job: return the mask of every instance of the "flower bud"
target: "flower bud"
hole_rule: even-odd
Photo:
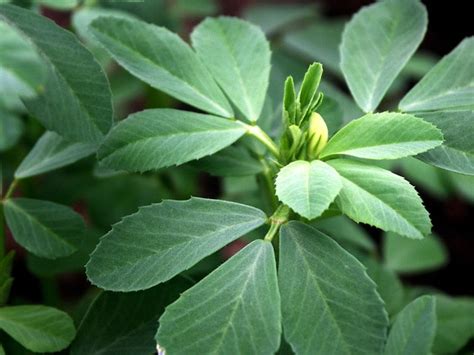
[[[307,146],[307,154],[309,159],[315,159],[326,145],[328,138],[328,129],[324,120],[320,114],[313,112],[311,116],[309,121],[308,134],[308,138],[309,142]]]

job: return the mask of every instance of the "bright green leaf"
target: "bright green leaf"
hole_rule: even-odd
[[[330,140],[319,156],[324,158],[340,154],[353,156],[368,159],[397,159],[403,157],[421,153],[438,146],[443,142],[443,136],[439,129],[418,117],[406,114],[385,112],[376,114],[367,114],[360,118],[352,121],[336,133]]]
[[[23,123],[21,119],[15,115],[0,108],[0,152],[5,151],[9,149],[16,144],[18,140],[23,132],[24,127]]]
[[[196,198],[185,201],[167,201],[141,208],[138,212],[125,218],[119,223],[114,225],[112,231],[103,237],[87,265],[87,273],[90,280],[101,288],[118,291],[130,291],[148,288],[165,281],[194,265],[200,260],[216,251],[232,241],[263,224],[267,218],[263,212],[255,208],[231,202]]]
[[[40,57],[33,46],[13,27],[6,22],[0,21],[0,33],[2,33],[0,40],[0,95],[17,95],[21,97],[33,97],[40,91],[46,75],[46,65]]]
[[[382,300],[375,290],[376,286],[365,273],[365,267],[330,238],[313,228],[299,222],[292,221],[282,227],[280,238],[279,282],[282,301],[283,324],[285,337],[297,354],[380,354],[384,345],[388,320]]]
[[[84,231],[84,224],[81,216],[76,213],[68,207],[51,202],[45,201],[22,198],[15,198],[4,201],[4,212],[7,223],[16,241],[26,249],[32,253],[41,257],[53,259],[70,255],[77,250],[76,245],[79,241]]]
[[[392,231],[410,238],[421,239],[431,232],[431,223],[428,213],[425,209],[415,189],[405,180],[401,177],[381,168],[372,166],[357,162],[343,159],[338,159],[327,162],[341,175],[343,186],[336,200],[341,211],[355,221],[366,223],[387,231]]]
[[[456,354],[470,339],[474,338],[474,299],[465,297],[455,298],[442,295],[436,295],[436,308],[437,326],[436,335],[433,347],[433,353],[438,354]]]
[[[36,352],[56,352],[65,349],[73,339],[75,335],[75,328],[72,319],[65,313],[54,308],[40,305],[24,305],[20,306],[11,306],[0,308],[0,328],[22,345],[29,350]]]
[[[145,171],[180,164],[212,154],[230,145],[243,135],[246,131],[243,125],[236,122],[209,115],[170,109],[152,109],[133,114],[113,128],[98,151],[98,155],[102,165],[106,167],[118,170],[137,171]]]
[[[19,179],[41,174],[73,163],[95,152],[96,146],[90,143],[74,142],[67,141],[56,133],[48,131],[39,139],[33,148],[25,158],[15,172],[15,177]]]
[[[419,155],[418,158],[425,162],[444,169],[464,174],[474,175],[474,111],[469,110],[467,111],[445,111],[429,113],[419,113],[420,117],[440,128],[443,133],[445,141],[442,145],[428,152]]]
[[[171,354],[274,354],[279,347],[281,331],[280,297],[278,289],[274,251],[271,244],[261,240],[255,240],[237,254],[183,294],[177,301],[167,308],[160,320],[160,326],[156,337],[158,344]]]
[[[427,23],[427,16],[425,8],[419,0],[384,0],[363,8],[351,20],[346,26],[343,34],[341,46],[341,68],[351,92],[359,106],[366,112],[372,112],[379,104],[392,83],[418,47],[425,34]]]
[[[59,133],[67,139],[97,143],[110,128],[112,124],[112,109],[110,88],[104,73],[89,51],[85,49],[74,35],[68,31],[58,26],[52,21],[25,9],[10,5],[0,5],[0,18],[11,25],[33,44],[47,66],[47,80],[40,94],[32,99],[25,100],[25,105],[31,114],[37,118],[48,129]]]
[[[258,27],[240,19],[227,17],[208,18],[196,27],[191,35],[192,43],[198,55],[223,90],[229,98],[248,120],[255,121],[259,118],[264,102],[269,81],[271,52],[265,36]]]
[[[390,269],[400,273],[412,273],[428,271],[439,268],[447,262],[447,252],[441,241],[436,236],[431,235],[421,240],[414,240],[401,237],[393,233],[387,233],[384,237],[384,246],[383,250],[385,263]]]
[[[196,162],[196,167],[216,176],[245,176],[258,174],[264,169],[261,163],[249,154],[248,150],[242,147],[230,146],[209,157],[206,157]]]
[[[434,296],[422,296],[409,304],[398,314],[390,331],[384,354],[389,355],[429,354],[430,354],[436,331],[436,304]]]
[[[474,36],[464,40],[450,53],[443,58],[435,67],[430,70],[416,86],[407,93],[400,103],[399,108],[404,111],[415,111],[440,110],[452,108],[470,107],[474,107],[474,74],[473,70],[474,60]]]
[[[136,20],[112,17],[100,17],[92,22],[89,28],[99,42],[106,48],[116,61],[131,73],[152,86],[184,102],[208,112],[225,117],[232,117],[233,113],[229,104],[210,74],[189,46],[175,34],[164,28],[159,27]]]
[[[120,354],[149,355],[155,352],[156,344],[154,338],[156,332],[158,319],[167,305],[176,300],[181,292],[192,284],[182,279],[177,279],[145,291],[128,293],[103,292],[93,301],[80,325],[75,339],[71,347],[71,355],[88,355],[92,354],[113,355]]]
[[[340,178],[336,171],[329,165],[321,161],[316,160],[311,162],[303,161],[296,161],[282,168],[278,174],[276,180],[276,193],[280,201],[292,208],[296,212],[302,216],[309,219],[313,219],[321,215],[335,199],[342,187]]]

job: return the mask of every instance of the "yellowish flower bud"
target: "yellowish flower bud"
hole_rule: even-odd
[[[319,154],[325,146],[328,140],[328,129],[323,117],[314,111],[311,116],[309,121],[308,134],[309,143],[307,147],[307,154],[309,159],[315,159]]]

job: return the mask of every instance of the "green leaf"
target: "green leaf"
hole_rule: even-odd
[[[432,351],[436,354],[456,354],[470,339],[474,338],[474,308],[474,299],[465,297],[458,298],[454,298],[442,295],[436,295],[436,307],[437,327],[435,339]]]
[[[438,146],[443,142],[443,136],[440,130],[431,124],[415,116],[406,114],[385,112],[376,114],[367,114],[360,118],[352,121],[344,127],[333,136],[320,154],[321,159],[340,154],[353,156],[368,159],[397,159],[403,157],[421,153]]]
[[[25,158],[15,172],[15,177],[19,179],[25,178],[37,175],[66,166],[94,153],[97,148],[95,144],[79,142],[71,142],[66,140],[57,134],[49,131],[42,135],[33,148]]]
[[[272,245],[262,240],[255,240],[193,287],[186,291],[177,301],[167,308],[160,320],[160,326],[156,337],[158,344],[171,354],[274,354],[279,347],[281,331],[280,297],[277,282],[275,259]]]
[[[400,103],[399,108],[404,111],[416,111],[439,110],[464,107],[474,107],[474,75],[472,69],[474,62],[474,37],[470,37],[462,41],[452,52],[447,55],[433,68],[424,76],[420,82],[407,93]]]
[[[343,123],[343,119],[344,113],[343,109],[339,103],[334,99],[326,95],[325,95],[323,100],[317,111],[323,118],[327,126],[328,130],[329,136],[331,136],[340,129]]]
[[[114,225],[111,231],[103,237],[87,265],[87,274],[91,282],[105,289],[117,291],[133,291],[151,287],[169,279],[192,266],[205,257],[213,253],[232,241],[265,223],[266,217],[263,212],[255,208],[231,202],[198,198],[192,198],[186,201],[167,201],[141,208],[138,212],[125,218],[119,223]]]
[[[32,253],[41,257],[53,259],[70,255],[77,250],[76,245],[79,241],[84,230],[84,224],[81,216],[76,213],[68,207],[51,202],[45,201],[22,198],[15,198],[4,201],[4,212],[7,223],[16,241],[26,249]]]
[[[421,240],[413,240],[401,237],[393,233],[387,233],[384,238],[384,259],[387,267],[396,272],[401,273],[411,273],[431,271],[443,266],[447,261],[448,257],[446,249],[440,240],[436,236],[431,235]]]
[[[33,46],[13,27],[6,22],[0,21],[0,32],[2,35],[0,38],[0,76],[2,80],[0,82],[0,95],[16,95],[22,97],[33,97],[40,91],[46,75],[46,65],[40,57]]]
[[[431,223],[428,213],[425,209],[415,189],[405,180],[401,177],[381,168],[343,159],[330,160],[328,164],[335,168],[341,177],[343,186],[336,200],[338,205],[342,212],[355,221],[369,224],[387,231],[391,231],[410,238],[421,239],[431,232]]]
[[[15,115],[0,108],[0,152],[5,151],[9,149],[14,146],[19,139],[23,131],[24,127],[23,123],[21,119]]]
[[[100,17],[92,22],[89,29],[118,63],[131,73],[150,85],[186,103],[208,112],[225,117],[232,117],[233,113],[229,104],[210,74],[194,52],[180,37],[166,29],[136,20],[112,17]]]
[[[445,140],[442,145],[428,152],[419,155],[418,158],[425,162],[444,169],[464,174],[474,175],[474,111],[469,110],[465,111],[445,111],[429,113],[420,113],[419,115],[425,120],[439,127],[443,133]]]
[[[11,275],[13,260],[15,255],[15,251],[10,250],[7,254],[0,259],[0,306],[4,306],[7,302],[10,294],[11,287],[13,282],[13,277],[12,279]]]
[[[245,21],[236,18],[224,17],[208,18],[196,27],[191,35],[191,39],[198,56],[208,69],[227,96],[249,121],[255,121],[259,118],[264,102],[269,81],[271,52],[265,36],[259,28]]]
[[[78,6],[79,2],[79,0],[33,0],[36,2],[41,5],[58,10],[68,10],[72,9],[77,6]]]
[[[424,36],[427,25],[427,14],[424,6],[418,0],[385,0],[366,7],[359,11],[346,26],[342,38],[341,49],[341,68],[350,90],[358,105],[366,112],[372,112],[379,104],[392,83],[418,47]]]
[[[71,355],[107,354],[111,355],[120,354],[148,355],[155,352],[156,344],[154,338],[156,332],[158,319],[167,305],[176,300],[181,292],[192,284],[181,278],[145,291],[128,293],[103,292],[94,300],[81,322],[75,339],[71,347]]]
[[[383,300],[385,305],[385,309],[391,318],[400,311],[404,304],[405,298],[403,286],[400,280],[395,273],[384,265],[381,264],[372,259],[366,259],[363,264],[367,267],[367,275],[373,280],[377,286],[377,291]]]
[[[213,175],[218,176],[245,176],[258,174],[264,169],[261,163],[249,154],[248,150],[242,147],[230,146],[209,157],[198,160],[195,164],[198,168],[208,172]]]
[[[317,101],[319,96],[316,95],[318,90],[322,75],[323,71],[322,65],[319,63],[312,63],[308,68],[304,76],[298,96],[297,100],[299,101],[302,112],[302,118],[312,111],[314,105]]]
[[[316,160],[311,162],[303,161],[296,161],[282,168],[278,174],[275,182],[276,188],[276,193],[280,201],[292,208],[296,212],[302,216],[309,219],[313,219],[321,215],[335,199],[342,187],[340,178],[335,170],[327,164],[321,161]]]
[[[20,306],[10,306],[0,308],[0,328],[9,335],[26,348],[34,352],[56,352],[65,349],[73,339],[75,335],[75,328],[72,319],[65,313],[57,309],[40,305],[24,305]]]
[[[237,122],[209,115],[170,109],[152,109],[133,114],[113,128],[99,149],[98,156],[103,166],[118,170],[137,171],[141,172],[180,164],[212,154],[232,144],[246,132],[245,127]]]
[[[389,334],[384,354],[389,355],[428,354],[430,354],[436,331],[436,305],[434,296],[423,296],[418,298],[405,307],[397,316]]]
[[[334,239],[344,247],[346,243],[366,251],[375,251],[375,245],[368,233],[360,226],[344,216],[337,216],[330,218],[326,218],[314,221],[310,224]]]
[[[384,344],[388,320],[383,303],[375,289],[375,285],[366,274],[364,266],[331,239],[314,228],[299,222],[292,221],[282,226],[280,240],[279,282],[281,295],[284,332],[285,337],[297,354],[380,354]]]
[[[11,25],[34,46],[47,66],[47,80],[41,93],[32,99],[24,100],[25,105],[31,114],[37,118],[48,129],[56,132],[71,140],[84,141],[96,143],[102,140],[104,134],[108,132],[112,124],[112,109],[110,89],[104,72],[88,50],[83,47],[75,36],[68,31],[63,29],[44,17],[18,7],[10,5],[0,5],[0,19]],[[50,39],[45,41],[45,35]]]

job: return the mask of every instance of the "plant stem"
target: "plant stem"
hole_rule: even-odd
[[[1,257],[2,259],[5,254],[6,248],[5,243],[6,245],[6,230],[4,218],[4,211],[3,202],[7,200],[7,199],[11,197],[18,183],[18,179],[14,179],[10,185],[3,199],[0,200],[0,259]]]
[[[278,199],[277,201],[274,185],[272,168],[269,165],[266,159],[260,156],[259,160],[263,167],[263,171],[262,171],[260,180],[264,187],[266,191],[265,190],[270,206],[270,210],[276,210],[278,206]]]
[[[247,130],[247,133],[255,138],[265,146],[270,152],[273,155],[278,159],[280,155],[278,147],[274,141],[270,138],[266,132],[262,130],[259,126],[255,125],[249,125],[242,122],[241,122]]]
[[[4,201],[11,197],[18,183],[18,180],[16,179],[14,179],[10,185],[3,199],[3,201]]]
[[[271,242],[279,230],[282,224],[286,223],[288,220],[290,212],[290,210],[288,206],[281,204],[270,218],[271,225],[270,228],[264,238],[264,240],[269,241]]]

